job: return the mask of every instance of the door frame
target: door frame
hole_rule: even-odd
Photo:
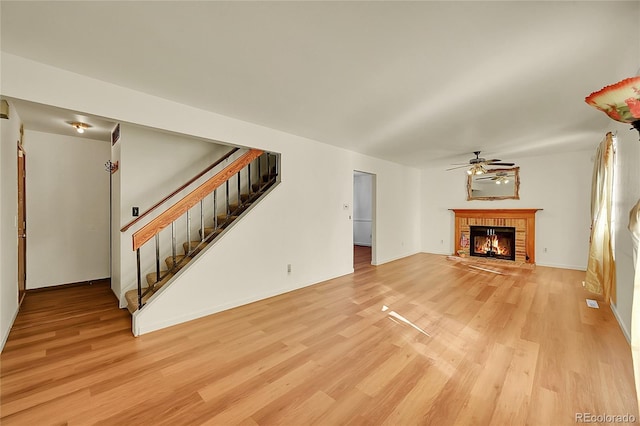
[[[377,220],[377,204],[376,199],[377,195],[377,176],[375,173],[363,170],[354,169],[352,175],[352,190],[353,194],[352,199],[355,199],[355,185],[353,177],[357,174],[356,173],[369,175],[371,178],[371,265],[377,265],[377,228],[376,224]],[[351,232],[353,237],[355,222],[355,216],[351,219],[352,228]],[[353,205],[353,209],[355,209],[355,202]],[[352,246],[355,241],[352,240]]]
[[[18,250],[18,304],[22,304],[26,290],[26,269],[27,233],[26,224],[27,220],[26,203],[26,152],[23,146],[23,141],[24,129],[22,124],[20,130],[20,138],[17,143],[17,187],[18,195],[17,199],[18,207],[17,228]]]

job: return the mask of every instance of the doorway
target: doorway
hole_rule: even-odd
[[[358,171],[354,171],[353,178],[353,235],[354,257],[354,268],[375,264],[376,255],[375,250],[375,174]]]
[[[26,284],[26,243],[27,245],[26,234],[26,154],[22,144],[23,140],[24,129],[22,125],[20,128],[20,139],[17,145],[17,154],[18,210],[17,227],[18,249],[18,304],[21,304],[25,294]]]

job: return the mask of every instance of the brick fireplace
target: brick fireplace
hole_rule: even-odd
[[[539,209],[452,209],[455,214],[455,254],[463,252],[467,255],[472,255],[517,261],[531,264],[535,263],[535,214]],[[508,243],[498,243],[500,237],[506,240],[506,232],[513,232],[513,241]],[[506,255],[506,251],[513,251]],[[511,244],[508,248],[505,244]]]

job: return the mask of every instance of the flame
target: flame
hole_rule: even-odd
[[[498,235],[491,235],[484,237],[475,237],[475,252],[480,253],[487,253],[491,251],[498,255],[510,256],[510,248],[507,244],[503,244],[508,241],[501,240]]]

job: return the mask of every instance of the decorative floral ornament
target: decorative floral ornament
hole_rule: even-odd
[[[640,76],[625,79],[613,85],[607,86],[600,90],[592,93],[585,98],[585,102],[594,107],[602,111],[614,120],[625,123],[630,123],[640,134]]]
[[[625,79],[613,85],[607,86],[600,90],[591,94],[585,98],[585,102],[594,107],[602,111],[614,120],[625,123],[633,123],[637,130],[640,126],[640,108],[640,76]]]

